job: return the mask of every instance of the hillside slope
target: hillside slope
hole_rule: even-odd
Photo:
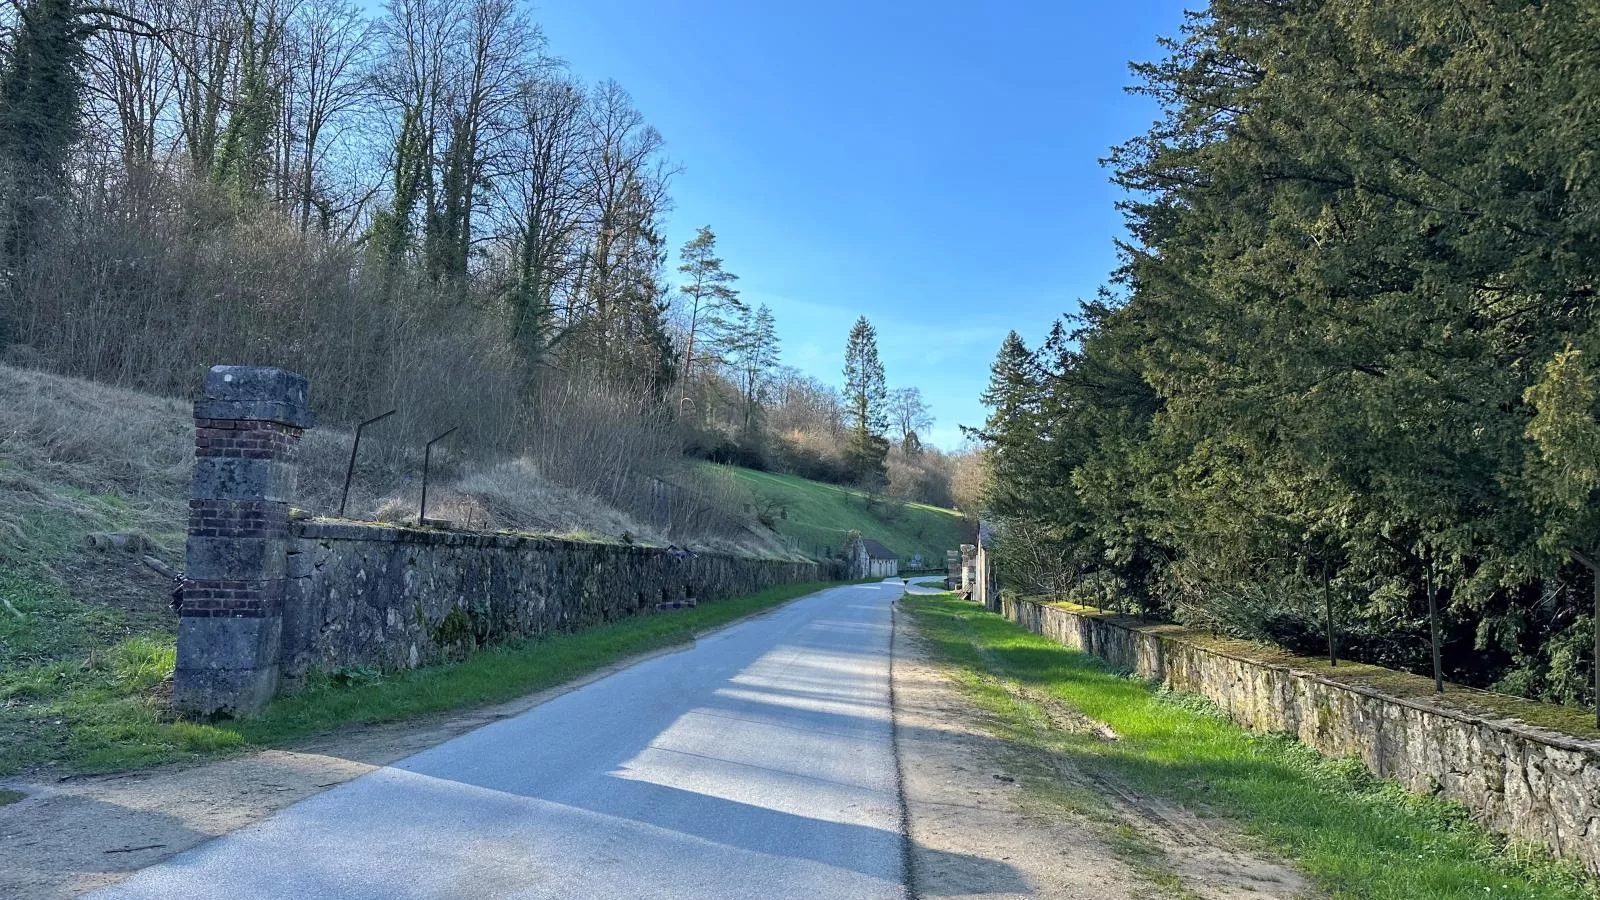
[[[923,504],[869,497],[861,491],[790,476],[733,467],[718,467],[734,474],[754,492],[764,515],[780,534],[793,538],[802,552],[814,554],[829,548],[836,552],[849,531],[856,530],[868,537],[877,539],[901,556],[903,565],[918,553],[930,567],[942,567],[945,552],[970,539],[959,512]]]

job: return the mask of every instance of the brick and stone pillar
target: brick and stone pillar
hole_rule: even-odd
[[[993,611],[998,611],[998,598],[997,577],[992,564],[989,549],[993,542],[993,534],[987,521],[980,519],[975,554],[975,568],[976,578],[974,586],[973,599]]]
[[[296,446],[312,419],[307,409],[308,383],[301,375],[269,367],[215,366],[205,376],[204,398],[195,403],[196,445],[174,687],[174,703],[179,709],[198,714],[247,714],[263,707],[277,689],[290,507],[296,486]]]

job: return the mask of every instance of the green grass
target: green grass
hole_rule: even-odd
[[[121,639],[150,632],[173,631],[172,617],[131,614],[120,608],[91,602],[92,597],[81,595],[95,588],[80,586],[56,571],[63,563],[87,557],[86,543],[89,532],[131,530],[148,523],[128,512],[127,504],[113,496],[88,494],[65,485],[31,482],[29,488],[54,500],[53,508],[16,510],[12,520],[23,539],[10,541],[0,537],[0,594],[10,605],[0,605],[0,674],[78,654],[90,647],[108,647]],[[7,482],[0,476],[0,503],[16,502],[15,481]]]
[[[9,605],[0,607],[0,775],[61,759],[82,759],[97,767],[116,767],[120,748],[164,744],[173,752],[211,745],[217,739],[203,730],[162,724],[161,714],[174,660],[176,620],[158,599],[153,608],[128,609],[95,596],[118,566],[139,566],[135,557],[118,555],[96,558],[85,549],[88,532],[138,529],[163,524],[158,517],[136,511],[124,500],[26,476],[13,466],[0,467],[0,505],[5,503],[20,540],[0,543],[0,595]],[[70,565],[101,566],[95,578]]]
[[[855,530],[886,545],[901,557],[902,567],[918,552],[931,569],[944,566],[945,551],[957,549],[962,540],[961,515],[956,511],[922,504],[881,499],[872,501],[861,491],[790,476],[733,467],[725,467],[751,489],[760,501],[776,504],[781,513],[775,522],[777,532],[795,539],[803,552],[813,553],[826,546],[837,552],[849,530]]]
[[[71,772],[116,771],[276,744],[347,723],[385,721],[510,698],[558,683],[621,657],[685,640],[694,632],[816,589],[821,585],[795,586],[664,615],[640,617],[576,634],[492,648],[465,662],[374,679],[316,678],[302,694],[278,700],[262,717],[246,722],[199,723],[177,719],[169,705],[177,622],[160,595],[129,605],[103,593],[124,587],[124,569],[140,566],[135,555],[97,555],[85,549],[91,531],[143,531],[168,548],[181,546],[183,535],[163,509],[139,507],[122,498],[35,476],[9,460],[0,460],[0,595],[7,603],[0,605],[0,776],[42,767]]]
[[[1334,898],[1592,898],[1600,895],[1600,887],[1574,864],[1555,860],[1539,849],[1507,843],[1475,824],[1460,805],[1407,793],[1393,782],[1375,778],[1356,760],[1329,760],[1284,736],[1254,734],[1238,728],[1203,698],[1168,693],[1110,670],[1101,660],[1067,649],[972,604],[947,595],[910,595],[903,601],[935,655],[949,663],[976,701],[992,714],[1004,739],[1067,756],[1076,768],[1229,820],[1291,860]],[[1051,728],[1041,702],[1064,704],[1115,729],[1118,741]],[[1089,803],[1068,790],[1050,801],[1081,812]]]
[[[0,676],[0,775],[44,764],[80,771],[107,771],[240,746],[239,737],[205,725],[173,720],[166,710],[176,644],[171,636],[137,636],[81,657],[33,666]]]
[[[69,660],[31,667],[0,679],[0,775],[42,765],[75,772],[106,772],[198,758],[248,748],[280,745],[346,725],[396,721],[449,710],[510,700],[566,681],[637,654],[687,642],[699,633],[829,586],[826,582],[777,586],[749,596],[713,602],[686,610],[634,617],[577,632],[509,642],[482,651],[463,661],[386,675],[362,671],[315,676],[304,691],[277,699],[260,716],[245,720],[198,723],[173,719],[164,700],[173,668],[173,642],[143,637],[130,639],[87,661]]]

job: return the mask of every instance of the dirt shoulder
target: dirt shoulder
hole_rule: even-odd
[[[892,676],[896,715],[896,732],[911,843],[909,866],[914,896],[977,898],[1077,898],[1111,900],[1157,897],[1251,898],[1295,898],[1315,896],[1306,881],[1286,865],[1248,849],[1248,842],[1222,825],[1116,785],[1085,777],[1063,756],[1000,739],[990,715],[974,705],[945,669],[927,654],[908,616],[896,613]],[[1085,728],[1113,741],[1116,735],[1070,710],[1046,711],[1055,727]]]
[[[71,776],[48,782],[9,781],[0,786],[24,793],[23,799],[0,807],[0,897],[25,897],[37,900],[71,897],[121,881],[133,873],[201,843],[262,820],[299,801],[476,728],[519,713],[648,658],[685,649],[677,647],[624,660],[557,687],[502,704],[397,723],[343,729],[290,748],[258,751],[211,763],[101,776]]]

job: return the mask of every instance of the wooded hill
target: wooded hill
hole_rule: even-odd
[[[862,361],[847,392],[781,364],[779,324],[769,309],[742,300],[709,226],[669,241],[665,224],[677,162],[621,84],[578,76],[555,55],[527,6],[511,0],[402,0],[370,5],[338,0],[25,0],[0,5],[0,361],[176,398],[189,395],[213,363],[276,365],[307,375],[320,422],[347,426],[394,408],[382,435],[411,447],[458,426],[443,453],[472,458],[484,472],[515,458],[537,460],[538,476],[644,518],[662,491],[705,498],[720,492],[684,454],[870,487],[948,505],[953,462],[916,439],[932,423],[916,387],[889,388],[866,317],[838,328]],[[746,518],[740,506],[695,501],[668,531],[682,543]]]
[[[1600,548],[1600,312],[1595,305],[1600,269],[1600,11],[1583,2],[1468,4],[1407,0],[1376,4],[1218,0],[1189,20],[1162,60],[1135,66],[1140,90],[1165,110],[1153,128],[1110,153],[1131,237],[1111,286],[1032,349],[1014,334],[999,352],[990,389],[991,507],[1009,527],[1001,548],[1016,589],[1127,601],[1152,612],[1313,653],[1324,650],[1324,600],[1331,603],[1344,652],[1381,665],[1430,671],[1428,593],[1441,607],[1444,677],[1554,701],[1592,704],[1592,574],[1574,558]]]

